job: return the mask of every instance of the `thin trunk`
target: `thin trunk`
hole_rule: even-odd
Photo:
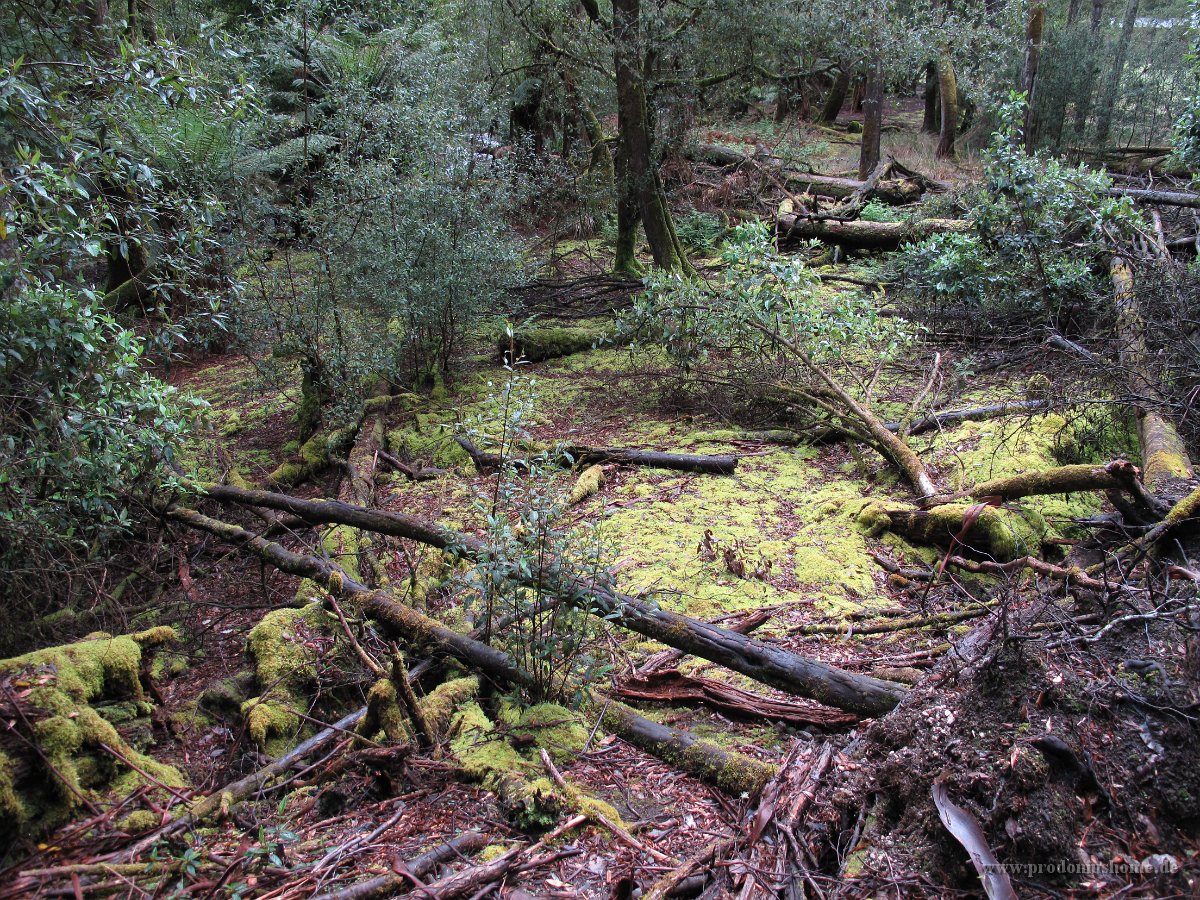
[[[1093,105],[1096,83],[1099,77],[1101,41],[1100,30],[1104,7],[1104,0],[1093,0],[1092,7],[1088,48],[1088,61],[1085,76],[1079,90],[1075,108],[1074,127],[1075,140],[1082,140],[1086,132],[1087,123]]]
[[[1023,125],[1023,140],[1025,151],[1032,152],[1033,146],[1033,127],[1037,80],[1045,20],[1045,7],[1039,3],[1031,7],[1028,15],[1026,31],[1026,47],[1021,82],[1021,90],[1027,98]]]
[[[930,61],[925,68],[924,111],[921,132],[925,134],[937,134],[940,130],[940,113],[937,72],[937,66]]]
[[[653,140],[643,64],[645,57],[640,26],[640,0],[614,0],[613,41],[617,86],[619,139],[625,164],[625,176],[631,196],[636,197],[648,243],[657,266],[668,271],[692,272],[676,234],[665,192],[653,154]]]
[[[956,157],[955,143],[957,136],[957,127],[959,114],[957,80],[953,64],[948,55],[944,55],[937,64],[941,113],[941,127],[939,139],[935,154],[937,159],[952,159]]]
[[[825,99],[817,122],[821,124],[831,124],[835,123],[845,101],[850,85],[850,72],[844,69],[839,71]]]
[[[1095,144],[1098,150],[1103,151],[1109,141],[1114,112],[1118,99],[1120,86],[1140,3],[1140,0],[1128,0],[1120,36],[1107,81],[1099,103]]]
[[[865,180],[874,171],[879,161],[884,90],[881,68],[881,60],[877,58],[868,71],[865,88],[863,109],[864,119],[859,164],[859,180]]]

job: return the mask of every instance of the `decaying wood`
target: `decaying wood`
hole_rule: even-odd
[[[1120,347],[1120,361],[1132,375],[1134,392],[1149,398],[1150,402],[1137,404],[1139,438],[1142,452],[1144,482],[1151,493],[1159,493],[1170,488],[1172,484],[1193,479],[1194,471],[1183,442],[1174,426],[1159,411],[1162,399],[1157,385],[1148,370],[1150,356],[1145,340],[1145,326],[1139,307],[1133,273],[1126,261],[1118,256],[1110,262],[1110,275],[1113,287]]]
[[[704,455],[671,453],[624,448],[596,448],[579,445],[564,447],[563,453],[555,456],[553,460],[566,467],[585,466],[610,463],[619,465],[640,466],[706,474],[732,474],[736,469],[738,458],[732,455]],[[494,472],[506,461],[501,455],[480,450],[475,444],[465,437],[457,436],[456,441],[471,458],[477,470],[482,473]],[[528,468],[528,464],[518,460],[514,462],[520,470]]]
[[[985,615],[991,611],[991,604],[981,604],[970,608],[932,615],[903,618],[892,618],[870,622],[829,625],[814,624],[795,627],[792,632],[808,636],[817,635],[856,635],[879,634],[926,628],[942,628]]]
[[[1052,407],[1048,401],[1035,399],[996,404],[959,410],[940,411],[929,415],[913,423],[907,432],[911,435],[917,435],[943,428],[956,426],[965,422],[983,421],[1015,415],[1033,415],[1048,411]],[[889,424],[888,428],[899,428],[899,424],[893,425]]]
[[[945,233],[969,233],[972,229],[971,223],[965,220],[929,218],[912,222],[816,221],[799,214],[780,215],[777,224],[777,233],[781,243],[787,245],[813,239],[854,249],[869,250],[894,250],[905,244],[922,240],[934,234]]]
[[[1115,186],[1107,190],[1108,196],[1117,197],[1127,197],[1140,204],[1192,208],[1200,209],[1200,194],[1142,189],[1130,187]]]
[[[915,202],[927,191],[945,190],[945,186],[902,166],[893,159],[883,162],[877,178],[864,180],[798,171],[786,168],[786,161],[771,157],[752,157],[719,145],[703,144],[688,152],[693,159],[719,166],[734,166],[768,171],[782,184],[792,191],[844,200],[858,196],[862,200],[877,199],[892,205],[903,205]]]
[[[539,587],[560,590],[568,599],[589,600],[581,606],[615,625],[724,666],[779,689],[869,717],[885,713],[897,703],[904,691],[901,686],[841,670],[717,626],[709,625],[663,609],[645,601],[578,579],[554,568],[531,576]],[[210,498],[227,503],[265,507],[291,513],[313,523],[338,523],[425,543],[467,559],[476,559],[487,550],[480,540],[410,516],[355,507],[335,501],[310,501],[270,492],[245,490],[221,485],[207,485],[202,488]],[[228,533],[233,541],[250,548],[281,568],[279,550],[265,551],[263,538],[240,529]],[[330,570],[286,561],[302,570],[295,572],[323,583],[343,576]],[[172,515],[196,521],[197,512],[177,508]]]
[[[972,496],[978,497],[995,496],[1006,501],[1031,496],[1091,491],[1120,490],[1133,490],[1138,480],[1137,468],[1129,461],[1117,460],[1104,465],[1071,465],[994,479],[978,484],[972,489]]]
[[[938,233],[965,233],[971,230],[971,224],[964,220],[938,219],[926,219],[913,222],[883,222],[818,220],[794,213],[780,216],[777,225],[777,233],[781,244],[787,246],[795,243],[814,239],[852,249],[889,251],[897,249],[902,245],[919,241]]]
[[[795,700],[782,700],[744,690],[714,679],[686,675],[675,669],[628,676],[619,681],[615,694],[626,699],[673,703],[684,701],[701,703],[732,718],[784,722],[796,725],[818,725],[825,728],[834,728],[855,722],[859,717],[818,705]]]

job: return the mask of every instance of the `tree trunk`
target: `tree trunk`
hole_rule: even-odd
[[[864,118],[858,173],[859,180],[865,180],[875,169],[879,161],[884,90],[881,60],[877,58],[868,71],[865,87],[863,111]]]
[[[613,45],[617,87],[619,141],[624,162],[622,173],[628,184],[629,198],[636,198],[647,240],[656,265],[664,270],[691,273],[691,267],[676,234],[665,192],[654,156],[644,69],[645,54],[641,35],[640,0],[616,0],[613,4]]]
[[[1034,144],[1033,133],[1034,109],[1036,101],[1036,88],[1045,18],[1045,7],[1040,3],[1035,3],[1029,10],[1026,28],[1026,47],[1021,82],[1021,90],[1027,98],[1023,124],[1023,139],[1024,147],[1027,152],[1032,152]]]
[[[681,650],[718,663],[771,686],[863,715],[881,715],[893,707],[904,691],[899,685],[842,671],[735,632],[663,610],[652,604],[591,583],[584,583],[559,570],[550,568],[529,577],[543,589],[549,583],[566,598],[589,601],[584,608],[617,625]],[[285,495],[218,485],[202,486],[210,498],[229,503],[254,505],[291,513],[312,524],[335,523],[424,543],[471,560],[486,552],[486,546],[477,538],[402,514],[364,509],[335,501],[307,501]],[[324,585],[330,576],[319,577],[298,571]],[[197,516],[191,510],[179,510],[179,517]],[[434,623],[441,632],[450,630]],[[438,641],[451,640],[443,635]]]
[[[1104,0],[1092,0],[1092,5],[1085,77],[1079,90],[1076,102],[1073,128],[1076,141],[1083,141],[1094,100],[1095,89],[1100,73],[1100,52],[1102,48],[1101,27],[1104,9]]]
[[[937,134],[940,130],[940,115],[937,66],[931,61],[925,68],[924,108],[921,132],[925,134]]]
[[[1095,143],[1097,149],[1103,153],[1109,141],[1115,108],[1118,102],[1120,85],[1137,16],[1140,0],[1128,0],[1126,8],[1120,36],[1109,74],[1099,102]]]
[[[835,123],[845,101],[846,96],[849,90],[851,79],[848,69],[840,69],[825,98],[816,123],[830,125]]]
[[[947,54],[940,59],[937,66],[940,98],[941,126],[938,143],[935,154],[937,159],[954,159],[956,155],[955,143],[957,136],[957,128],[959,115],[957,82],[956,75],[952,62]]]

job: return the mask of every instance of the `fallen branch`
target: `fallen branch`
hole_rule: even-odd
[[[685,701],[699,702],[727,716],[742,719],[761,719],[798,725],[818,725],[825,728],[838,727],[856,722],[859,717],[817,705],[793,700],[781,700],[744,690],[714,679],[686,675],[675,669],[625,677],[619,683],[615,693],[625,699],[674,703]]]
[[[550,586],[581,607],[617,625],[683,651],[715,662],[779,689],[865,716],[881,715],[896,705],[905,690],[898,685],[861,675],[855,675],[720,627],[700,622],[551,568],[531,576],[531,581],[543,590]],[[335,501],[310,501],[270,492],[245,490],[222,485],[203,486],[208,496],[219,501],[270,508],[291,513],[315,524],[334,522],[427,544],[467,559],[477,559],[487,551],[482,541],[432,523],[400,514],[359,508]],[[314,560],[317,567],[243,529],[210,520],[193,511],[176,506],[169,515],[222,536],[261,555],[276,566],[322,583],[343,578],[343,573],[330,569],[327,561]],[[438,640],[457,640],[463,637],[427,619],[423,625],[413,620],[410,626],[425,628],[435,624],[444,633]],[[377,594],[366,605],[386,611],[388,603],[400,607],[396,600]]]
[[[331,594],[354,599],[362,612],[379,622],[387,631],[410,642],[427,643],[465,663],[501,686],[531,686],[531,677],[504,652],[447,627],[405,605],[384,591],[367,589],[327,559],[294,553],[238,526],[216,520],[185,508],[173,507],[166,512],[170,518],[251,551],[284,572],[310,578]],[[613,733],[700,778],[736,794],[757,791],[774,770],[764,763],[724,750],[681,731],[653,723],[622,704],[609,701],[604,712],[603,724]],[[877,683],[900,695],[904,689],[899,685],[840,672],[854,683]]]
[[[478,831],[467,831],[422,854],[406,864],[395,857],[392,863],[394,874],[383,875],[340,890],[319,895],[311,900],[373,900],[380,897],[391,896],[409,886],[425,887],[421,880],[442,864],[482,850],[488,843],[486,836]]]
[[[777,218],[777,234],[782,245],[815,239],[853,249],[870,250],[895,250],[905,244],[916,242],[939,233],[966,233],[972,230],[972,224],[966,220],[930,218],[913,222],[819,221],[797,214],[787,214]]]
[[[939,628],[980,617],[989,613],[996,603],[984,603],[965,609],[927,616],[900,618],[857,624],[814,625],[806,625],[793,628],[791,632],[808,636],[819,635],[871,635],[926,628]]]
[[[621,465],[650,467],[707,474],[732,474],[737,467],[738,457],[730,455],[703,455],[670,453],[623,448],[595,448],[577,445],[564,448],[563,453],[556,457],[556,461],[565,467],[582,466],[610,463]],[[471,458],[477,470],[482,473],[494,472],[507,461],[501,455],[481,450],[468,439],[458,435],[455,440]],[[520,469],[528,469],[528,463],[515,459],[514,464]]]

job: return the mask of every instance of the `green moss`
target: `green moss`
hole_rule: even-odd
[[[389,431],[387,438],[388,446],[400,456],[423,462],[427,462],[434,467],[448,469],[469,468],[472,464],[470,457],[455,441],[452,429],[435,421],[433,415],[419,415],[417,424]]]
[[[613,511],[606,524],[623,565],[618,584],[628,591],[654,591],[662,606],[699,618],[712,618],[731,612],[796,602],[814,602],[824,612],[837,612],[885,602],[874,586],[874,564],[868,555],[867,536],[853,525],[865,486],[853,480],[830,482],[826,474],[808,459],[809,454],[783,451],[762,457],[743,457],[735,477],[666,477],[645,469],[632,474],[616,495],[627,504]],[[726,548],[743,564],[749,577],[737,577],[724,562]]]
[[[496,337],[497,351],[502,357],[515,349],[516,359],[531,362],[540,362],[590,350],[608,337],[609,329],[593,327],[563,327],[552,326],[521,329],[510,339],[506,333]]]
[[[472,698],[478,695],[480,688],[478,677],[472,676],[445,681],[420,701],[421,708],[427,721],[436,735],[444,732],[449,725],[454,712]]]
[[[585,499],[598,493],[604,481],[603,468],[599,465],[592,465],[584,470],[579,476],[571,490],[568,500],[568,505],[574,505],[581,502]]]
[[[135,834],[149,831],[160,824],[161,818],[158,814],[148,810],[137,810],[122,818],[118,824],[119,829],[130,834]]]
[[[277,756],[301,731],[300,719],[294,710],[306,708],[305,692],[316,680],[316,653],[307,643],[311,632],[331,632],[335,621],[317,602],[299,609],[287,608],[269,612],[247,636],[247,651],[254,664],[255,680],[262,694],[243,703],[240,710],[246,718],[248,732],[254,741]]]
[[[489,844],[483,848],[479,855],[480,862],[485,864],[494,861],[502,856],[512,848],[503,844]]]
[[[368,692],[367,703],[367,713],[360,724],[358,733],[367,738],[374,740],[382,733],[386,740],[399,743],[409,740],[412,735],[406,715],[402,712],[397,701],[397,692],[394,684],[387,678],[377,680]]]
[[[1122,425],[1112,422],[1103,423],[1109,437],[1101,439],[1094,431],[1103,424],[1080,416],[1069,423],[1061,415],[1049,414],[1016,421],[1003,419],[985,422],[966,423],[942,436],[937,444],[953,448],[953,453],[938,452],[938,464],[949,468],[944,480],[950,490],[965,491],[986,481],[1057,466],[1069,455],[1069,462],[1106,462],[1120,445],[1129,443]],[[1057,533],[1069,532],[1071,520],[1089,518],[1100,510],[1103,497],[1093,491],[1067,495],[1049,495],[1022,499],[1020,506],[1040,514]]]
[[[329,559],[341,567],[352,579],[362,582],[360,567],[360,539],[358,530],[344,525],[338,525],[325,529],[321,539],[322,547]]]
[[[279,756],[286,748],[286,743],[300,734],[301,719],[292,709],[280,702],[262,697],[248,699],[242,706],[241,711],[246,723],[247,732],[254,743],[272,755]]]
[[[53,828],[68,820],[86,797],[91,803],[108,794],[122,796],[149,782],[137,769],[167,784],[181,785],[184,779],[176,769],[158,763],[134,749],[92,705],[106,703],[108,710],[128,710],[139,715],[151,709],[144,699],[139,678],[143,646],[150,648],[175,639],[171,628],[155,628],[134,635],[115,637],[98,635],[76,644],[49,648],[0,662],[0,673],[11,674],[15,686],[28,689],[22,698],[27,718],[33,723],[29,738],[38,748],[27,761],[29,774],[19,783],[15,782],[16,763],[10,756],[0,756],[0,807],[12,814],[0,821],[0,836],[23,830],[39,832]]]

